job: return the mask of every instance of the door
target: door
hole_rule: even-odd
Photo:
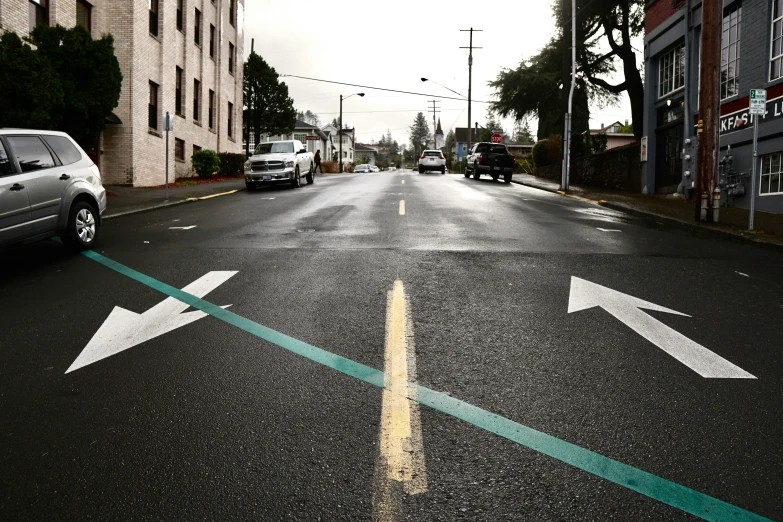
[[[51,152],[38,135],[22,135],[20,136],[8,136],[7,140],[11,150],[16,158],[22,173],[26,175],[31,216],[36,234],[56,231],[62,199],[67,186],[66,182],[70,177],[63,180],[58,178],[68,176],[65,171],[69,168],[63,166],[56,162]]]
[[[23,174],[18,173],[2,142],[0,140],[0,245],[11,243],[33,235],[32,230],[30,207],[26,182]]]
[[[682,99],[673,102],[671,106],[662,107],[658,112],[657,118],[656,141],[655,188],[656,193],[675,193],[682,180],[683,154],[684,103]]]

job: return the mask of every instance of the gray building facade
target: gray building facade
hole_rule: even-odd
[[[767,89],[767,113],[759,119],[758,159],[756,181],[756,210],[783,214],[783,48],[783,0],[724,0],[723,27],[721,51],[720,126],[720,160],[731,150],[731,167],[722,165],[719,176],[722,203],[749,209],[751,198],[753,120],[749,114],[750,89]],[[696,126],[699,110],[699,70],[701,27],[701,2],[694,0],[651,0],[646,7],[644,50],[645,62],[645,105],[644,134],[647,140],[647,158],[642,167],[642,188],[647,193],[691,193],[696,175],[697,133]]]

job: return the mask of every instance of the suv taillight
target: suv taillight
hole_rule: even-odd
[[[439,155],[439,159],[441,160],[444,160],[445,158],[445,157],[441,155],[440,157]]]
[[[421,159],[425,159],[425,157],[427,156],[423,155],[419,158]]]

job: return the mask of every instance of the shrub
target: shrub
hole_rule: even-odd
[[[324,161],[320,164],[324,172],[330,174],[334,174],[339,172],[339,164],[335,161]]]
[[[355,164],[353,163],[345,163],[343,168],[343,172],[346,173],[353,173]]]
[[[220,162],[219,174],[227,176],[242,176],[244,173],[244,165],[246,158],[244,154],[226,153],[218,153],[217,155]]]
[[[533,162],[536,167],[541,167],[545,166],[549,164],[548,153],[548,144],[547,140],[542,140],[537,142],[534,146],[532,150],[532,154]]]
[[[556,134],[550,136],[547,140],[547,156],[549,165],[561,163],[562,159],[562,135]]]
[[[214,173],[220,169],[220,160],[214,150],[203,149],[193,153],[192,158],[191,157],[193,168],[200,178],[210,178]]]

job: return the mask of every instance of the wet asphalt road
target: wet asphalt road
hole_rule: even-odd
[[[667,227],[576,200],[520,186],[448,175],[401,172],[317,177],[314,186],[264,189],[106,221],[96,253],[179,289],[212,271],[238,272],[203,298],[268,328],[383,372],[387,294],[401,279],[409,298],[418,383],[554,437],[719,500],[763,517],[783,519],[783,253]],[[0,254],[0,438],[0,520],[373,520],[383,390],[292,353],[214,317],[207,317],[65,374],[116,306],[141,314],[164,300],[167,295],[84,256],[68,254],[57,242],[49,241]],[[447,414],[421,406],[421,427],[428,491],[411,496],[397,490],[396,520],[696,520],[678,508],[560,461]],[[706,379],[598,307],[568,314],[572,275],[689,316],[650,311],[648,315],[753,375],[756,379]]]

